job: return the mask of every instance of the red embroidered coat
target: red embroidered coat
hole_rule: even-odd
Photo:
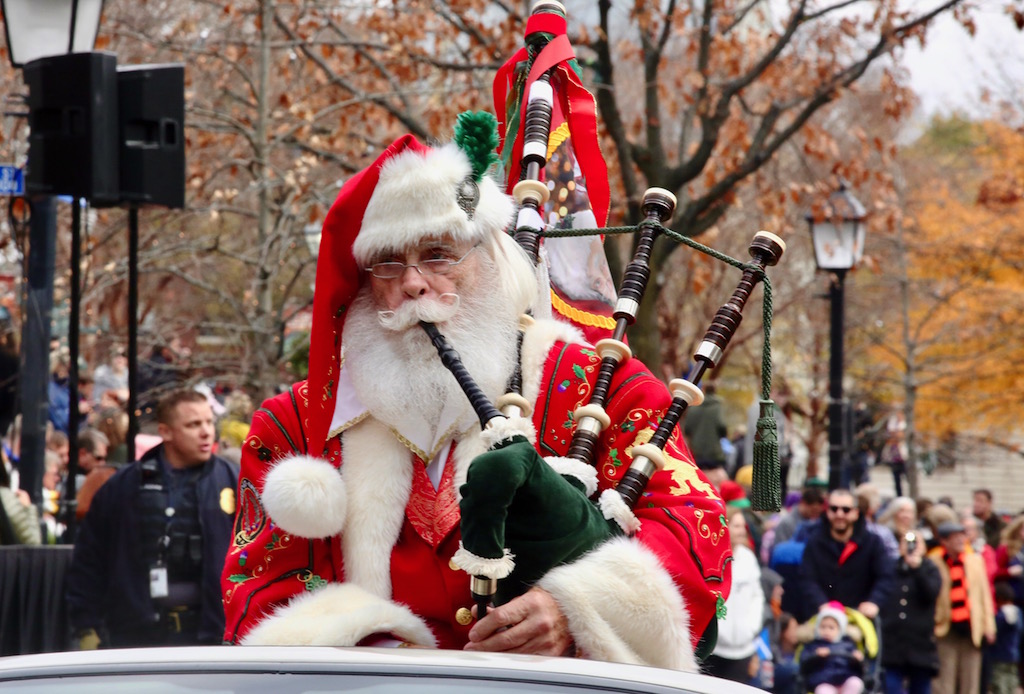
[[[471,625],[467,610],[472,604],[467,575],[450,562],[459,545],[457,489],[472,458],[484,450],[476,434],[456,439],[437,492],[427,477],[423,461],[431,452],[409,452],[408,445],[368,416],[330,437],[322,456],[340,464],[348,498],[348,517],[343,533],[326,539],[304,539],[278,529],[261,504],[264,478],[278,460],[307,453],[305,435],[308,396],[305,382],[266,402],[256,414],[243,450],[234,541],[228,553],[222,581],[226,619],[226,640],[233,643],[327,643],[352,646],[370,634],[385,632],[413,642],[423,642],[423,624],[440,647],[462,648]],[[722,607],[729,590],[731,555],[723,503],[696,466],[677,429],[666,449],[669,465],[654,477],[634,511],[642,526],[634,538],[614,540],[574,563],[551,570],[539,583],[559,601],[578,648],[591,657],[693,669],[692,648]],[[524,343],[524,395],[537,402],[532,418],[542,456],[564,456],[571,441],[574,409],[588,402],[601,360],[591,347],[555,339],[563,336],[533,328]],[[648,441],[672,398],[663,384],[634,359],[622,365],[614,377],[606,410],[613,424],[603,432],[596,468],[600,491],[614,485],[630,465],[632,446]],[[359,589],[304,605],[291,601],[292,621],[281,607],[292,598],[338,584]],[[273,636],[251,634],[274,623]],[[404,476],[407,482],[388,485]]]

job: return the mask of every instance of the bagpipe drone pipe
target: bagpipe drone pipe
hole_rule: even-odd
[[[769,232],[757,231],[749,247],[752,263],[731,262],[744,270],[731,298],[719,308],[694,356],[697,365],[688,379],[673,379],[668,387],[674,398],[649,442],[633,446],[631,464],[615,488],[605,490],[596,501],[589,498],[584,483],[572,475],[557,473],[529,442],[532,424],[522,417],[503,415],[479,389],[454,350],[433,324],[421,323],[447,369],[451,371],[474,408],[490,450],[472,461],[460,497],[462,545],[453,560],[471,575],[471,591],[478,606],[478,617],[485,616],[488,602],[499,605],[526,591],[550,569],[568,563],[612,537],[635,533],[641,525],[632,512],[652,475],[665,466],[664,448],[689,405],[699,405],[704,397],[698,385],[706,372],[716,366],[741,321],[742,312],[757,282],[766,281],[765,269],[776,264],[784,252],[785,242]],[[678,236],[660,224],[674,210],[675,198],[666,190],[654,188],[645,193],[638,251],[625,273],[618,311],[622,334],[636,316],[628,307],[639,304],[649,272],[648,261],[655,234],[660,231]],[[577,431],[570,449],[592,464],[601,429],[610,423],[603,402],[615,371],[630,351],[619,337],[600,341],[595,348],[603,358],[590,402],[576,411]],[[777,510],[781,502],[777,443],[774,436],[769,374],[762,378],[763,397],[755,447],[753,502],[757,509]],[[766,291],[765,316],[771,313]],[[594,428],[583,422],[588,418],[598,423]]]

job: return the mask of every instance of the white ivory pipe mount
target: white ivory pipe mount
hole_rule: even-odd
[[[688,406],[699,406],[704,400],[704,395],[701,389],[696,385],[686,380],[677,378],[672,380],[669,384],[669,389],[674,398],[680,397],[687,402]]]
[[[610,338],[605,338],[596,343],[595,348],[599,355],[602,359],[611,357],[620,363],[632,357],[632,353],[629,347],[621,341]]]

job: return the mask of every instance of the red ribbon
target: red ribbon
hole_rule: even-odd
[[[556,34],[536,57],[524,86],[520,106],[519,129],[523,129],[530,87],[545,72],[554,67],[557,73],[552,81],[553,85],[563,87],[555,92],[566,118],[576,157],[586,182],[589,200],[599,226],[604,226],[607,220],[610,197],[607,168],[598,143],[596,113],[596,105],[593,95],[586,89],[569,63],[576,56],[565,32],[565,19],[546,13],[531,16],[527,24],[527,35],[536,31]],[[507,131],[507,100],[509,91],[514,87],[515,67],[528,59],[527,49],[521,48],[498,70],[493,86],[493,97],[499,125],[499,151],[503,150]],[[508,176],[509,191],[519,179],[523,140],[516,132]]]
[[[529,36],[535,33],[547,33],[557,35],[564,35],[567,31],[567,23],[565,18],[556,14],[548,12],[532,15],[528,18],[526,27],[525,36]]]

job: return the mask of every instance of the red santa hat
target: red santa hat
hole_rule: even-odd
[[[309,455],[282,460],[267,475],[262,496],[265,509],[282,529],[303,537],[326,537],[341,531],[344,523],[344,487],[335,465],[314,457],[326,453],[326,443],[336,403],[341,343],[346,315],[366,276],[364,268],[376,258],[427,239],[445,236],[459,242],[479,241],[504,232],[515,214],[513,202],[488,175],[476,180],[469,157],[454,143],[433,148],[425,146],[410,134],[393,142],[374,163],[345,182],[324,222],[317,264],[309,355],[307,440]]]

